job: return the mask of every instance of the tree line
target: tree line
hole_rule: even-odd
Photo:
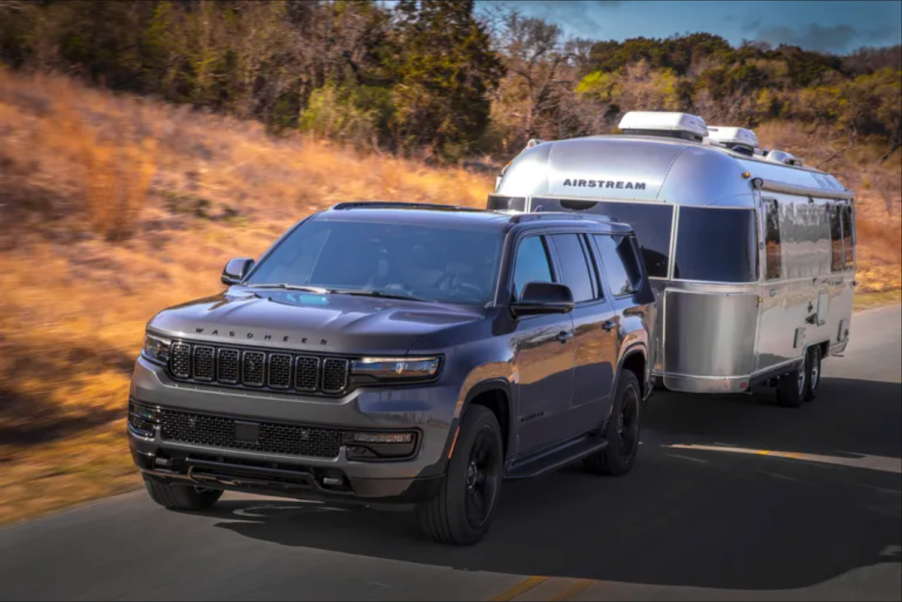
[[[519,150],[529,138],[558,138],[611,132],[626,110],[675,110],[699,113],[710,123],[750,126],[777,119],[800,121],[850,139],[869,137],[886,146],[887,156],[902,144],[902,54],[900,48],[864,49],[844,57],[748,41],[736,47],[717,35],[699,33],[662,39],[636,38],[620,42],[566,38],[557,25],[490,4],[478,10],[472,0],[402,0],[391,4],[367,0],[218,0],[151,0],[136,2],[101,0],[0,0],[0,61],[15,69],[65,72],[97,85],[262,121],[274,132],[297,129],[351,144],[446,162],[484,153],[504,157]]]

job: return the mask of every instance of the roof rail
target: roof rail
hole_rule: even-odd
[[[517,223],[547,219],[558,219],[588,221],[607,223],[619,223],[615,217],[598,214],[580,214],[562,211],[543,211],[539,212],[523,213],[514,215],[510,218],[512,223]]]
[[[330,209],[335,210],[339,210],[358,209],[362,208],[369,209],[425,209],[451,211],[483,212],[486,210],[477,208],[433,203],[407,202],[395,201],[353,201],[351,202],[344,202],[333,205]]]

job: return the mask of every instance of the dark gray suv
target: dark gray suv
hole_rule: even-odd
[[[597,218],[553,213],[515,215],[442,206],[394,203],[345,203],[306,218],[284,235],[260,260],[230,260],[222,276],[227,291],[163,311],[148,323],[145,343],[131,383],[128,429],[132,454],[153,500],[170,509],[193,510],[212,506],[226,490],[335,501],[416,503],[425,532],[438,541],[465,545],[479,540],[489,527],[503,479],[535,476],[580,459],[593,472],[617,476],[628,473],[636,459],[641,401],[650,393],[649,329],[654,299],[631,227]]]

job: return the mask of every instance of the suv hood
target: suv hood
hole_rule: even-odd
[[[241,289],[194,301],[165,310],[150,321],[148,328],[166,336],[225,345],[247,345],[304,351],[346,354],[404,354],[423,335],[484,319],[486,314],[484,308],[337,294],[322,295],[303,292],[266,289]]]

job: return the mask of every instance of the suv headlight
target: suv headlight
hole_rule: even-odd
[[[169,361],[171,342],[170,340],[147,332],[142,352],[143,357],[155,363],[162,365],[167,365]]]
[[[358,376],[367,376],[380,381],[394,382],[401,381],[427,381],[432,379],[437,375],[441,362],[441,357],[392,358],[376,357],[358,359],[351,362],[351,374]]]

